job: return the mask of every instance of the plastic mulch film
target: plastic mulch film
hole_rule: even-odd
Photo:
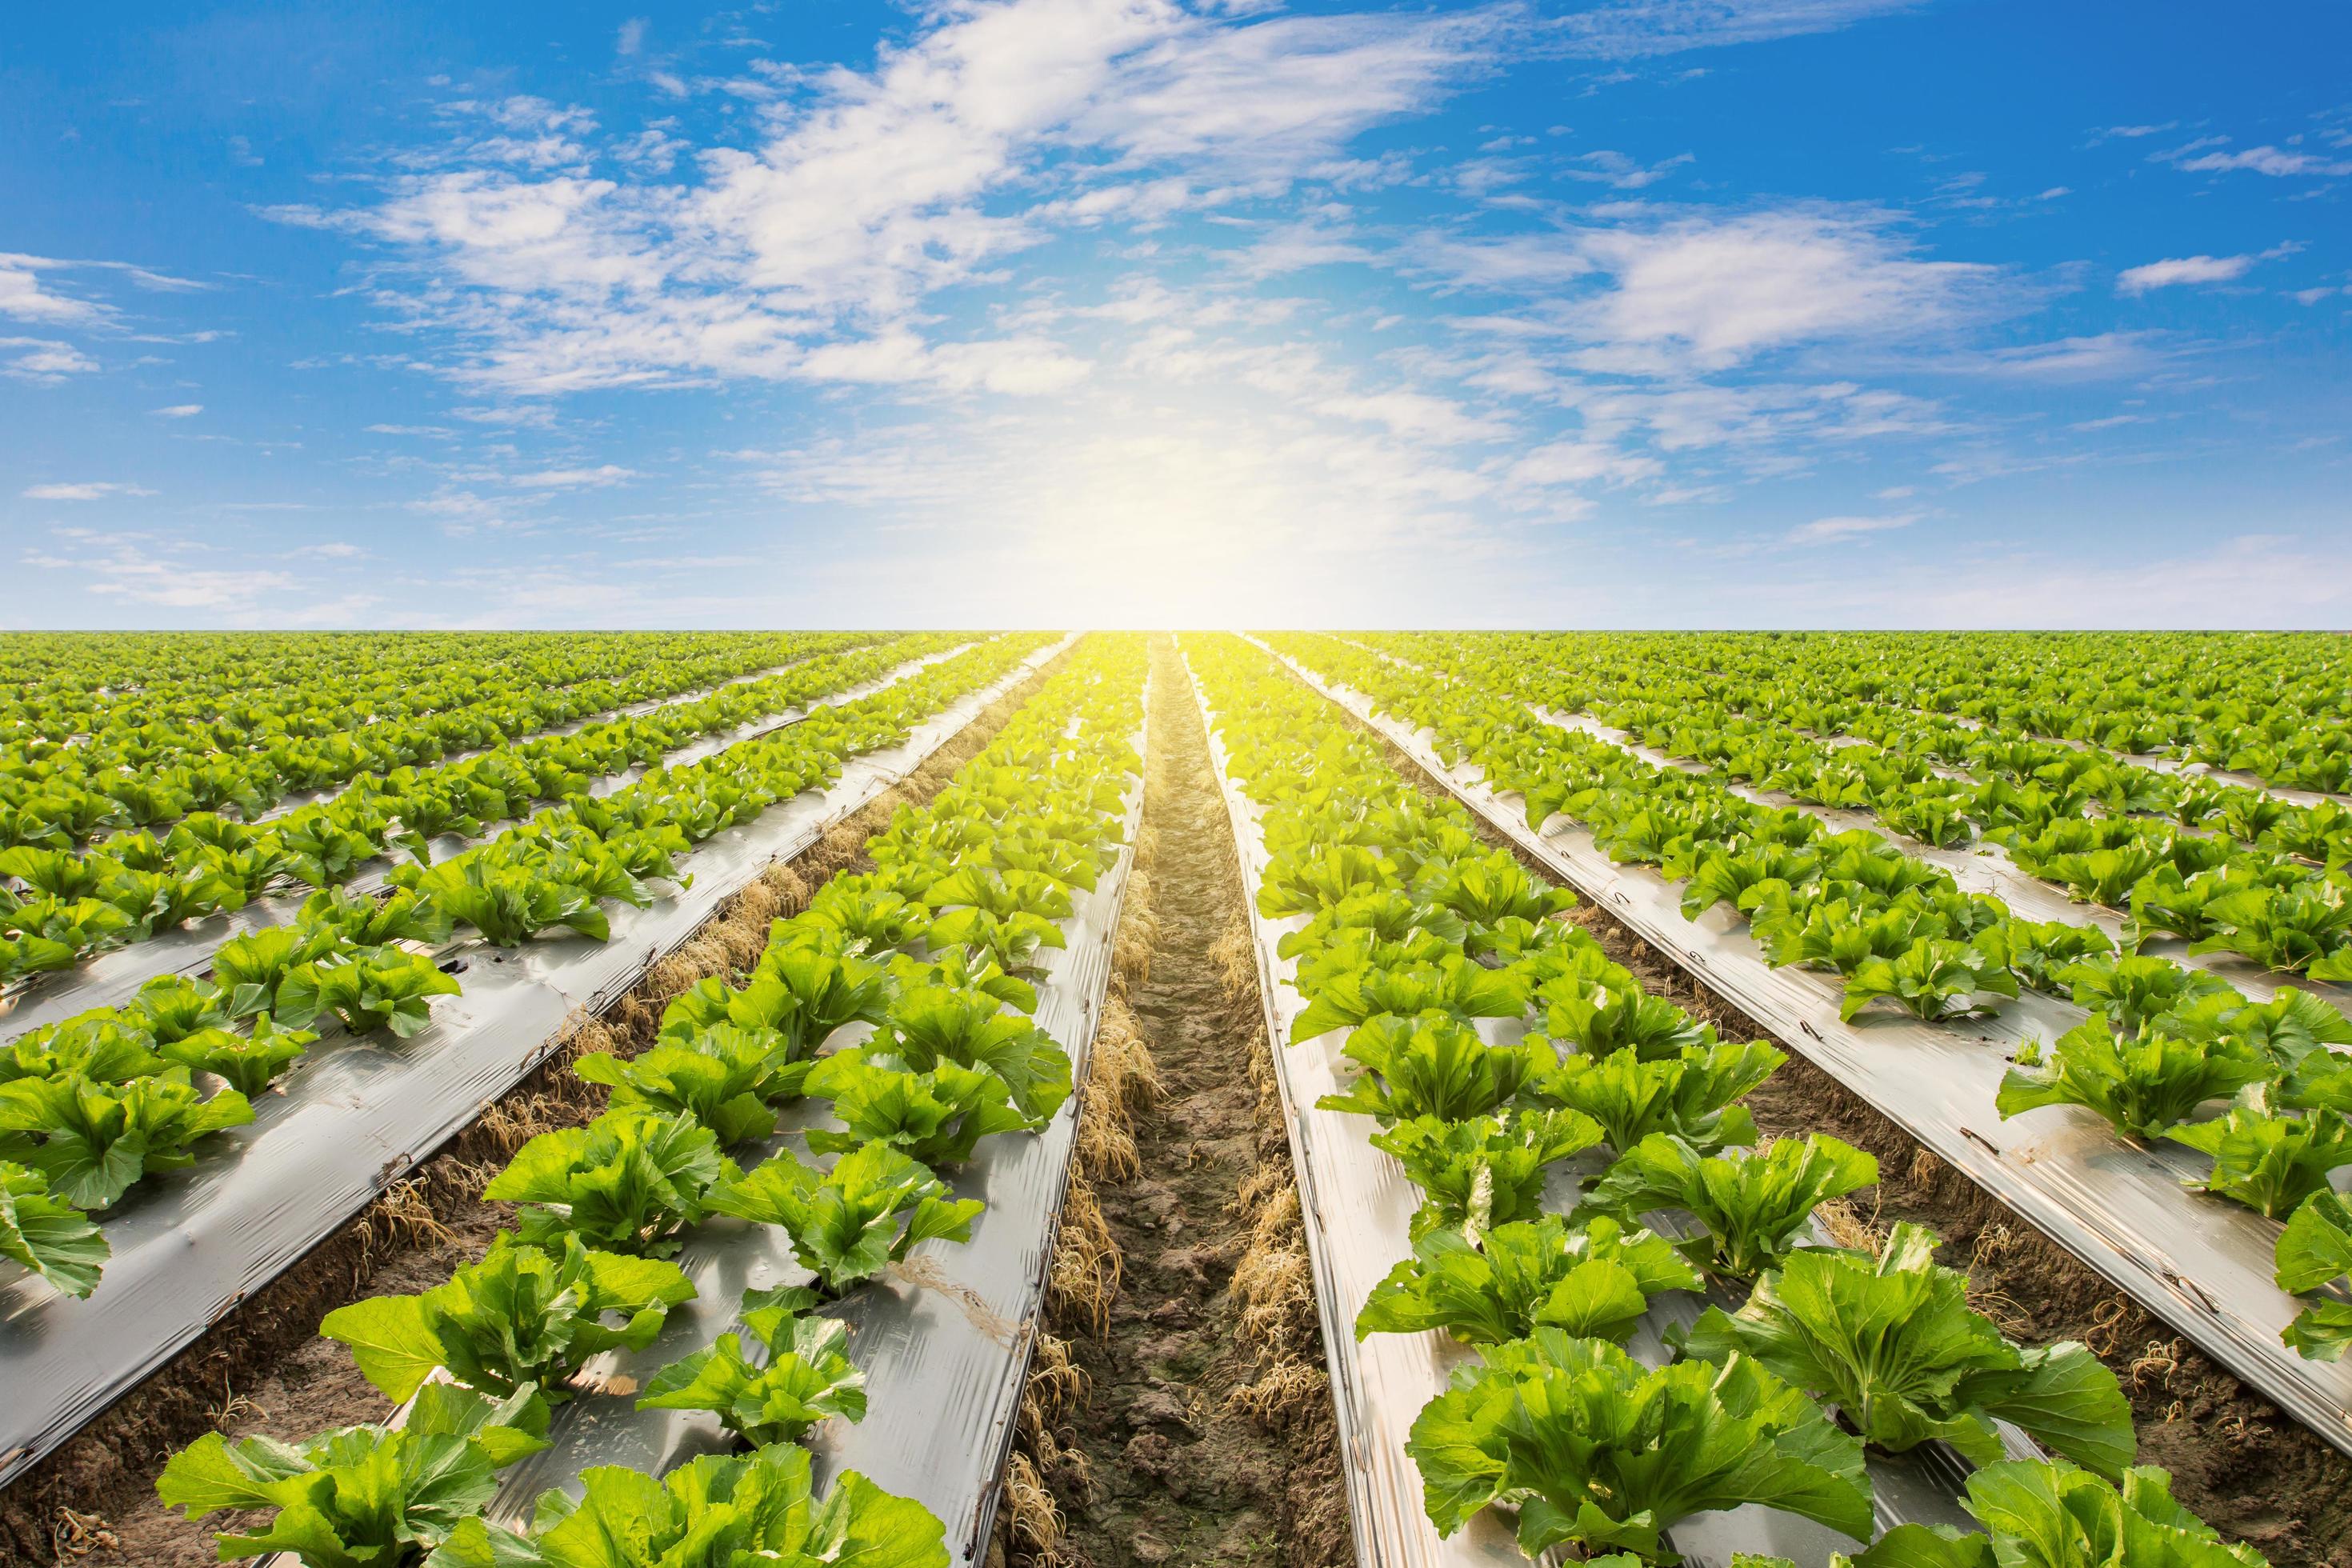
[[[828,1419],[808,1434],[820,1493],[843,1471],[856,1470],[890,1493],[915,1498],[942,1520],[952,1563],[965,1568],[984,1560],[1041,1311],[1086,1081],[1088,1051],[1101,1015],[1144,794],[1139,774],[1127,795],[1124,847],[1091,893],[1074,890],[1073,913],[1059,922],[1068,945],[1045,951],[1034,1020],[1071,1054],[1076,1091],[1042,1131],[986,1137],[950,1183],[956,1197],[985,1201],[967,1243],[929,1243],[822,1311],[850,1325],[848,1354],[865,1373],[868,1413],[858,1424]],[[555,1411],[551,1447],[506,1471],[491,1517],[516,1527],[527,1521],[537,1496],[552,1487],[578,1493],[581,1470],[613,1464],[657,1475],[703,1454],[730,1450],[733,1441],[709,1413],[637,1409],[631,1395],[661,1368],[737,1328],[743,1290],[812,1283],[783,1229],[715,1215],[698,1226],[676,1260],[698,1287],[696,1299],[672,1310],[658,1338],[643,1352],[614,1352],[589,1363],[576,1382],[614,1392],[582,1394]],[[827,1119],[822,1101],[788,1106],[769,1152],[803,1155],[795,1134]],[[856,1043],[871,1027],[857,1024],[835,1037],[839,1046]],[[1132,738],[1142,756],[1144,731]]]
[[[311,889],[259,896],[236,911],[216,914],[90,957],[64,976],[44,977],[0,1003],[0,1032],[9,1037],[67,1019],[90,1008],[124,1005],[151,979],[173,973],[198,974],[207,967],[215,948],[247,931],[293,922]],[[755,719],[730,731],[708,736],[665,754],[658,766],[682,767],[796,724],[818,710],[843,705],[883,690],[975,645],[964,644],[939,654],[903,663],[871,679],[817,699],[802,707]],[[477,837],[444,834],[430,843],[436,864],[473,845],[497,838],[512,825],[499,822]],[[649,769],[635,767],[593,780],[588,795],[601,798],[640,780]],[[374,892],[389,885],[389,861],[353,879],[347,886],[352,891]],[[553,807],[538,802],[527,816],[534,817]]]
[[[1359,1070],[1341,1054],[1347,1033],[1337,1029],[1295,1047],[1281,1044],[1307,1003],[1292,983],[1297,963],[1276,952],[1281,938],[1307,923],[1301,915],[1271,921],[1255,914],[1256,889],[1270,858],[1263,845],[1259,810],[1226,776],[1223,743],[1212,731],[1211,746],[1239,848],[1277,1079],[1286,1100],[1341,1431],[1360,1563],[1438,1568],[1527,1561],[1496,1512],[1480,1513],[1452,1541],[1440,1538],[1423,1512],[1419,1471],[1402,1447],[1412,1421],[1459,1366],[1475,1363],[1478,1352],[1439,1331],[1354,1338],[1354,1320],[1374,1285],[1412,1251],[1408,1225],[1420,1195],[1392,1158],[1371,1146],[1365,1117],[1315,1108],[1322,1095],[1348,1091]],[[1727,1568],[1735,1553],[1777,1554],[1811,1568],[1861,1543],[1799,1516],[1753,1505],[1685,1520],[1671,1531],[1671,1546],[1696,1568]],[[1948,1448],[1935,1444],[1906,1456],[1868,1456],[1878,1528],[1909,1522],[1973,1526],[1958,1501],[1968,1467]],[[1694,1323],[1706,1306],[1735,1304],[1670,1292],[1655,1300],[1626,1348],[1646,1365],[1670,1360],[1666,1334]],[[1597,1175],[1606,1162],[1588,1158],[1554,1166],[1546,1184],[1546,1211],[1563,1214],[1574,1209],[1581,1182]],[[1524,1021],[1481,1019],[1479,1028],[1493,1043],[1505,1044],[1523,1032]],[[2012,1458],[2040,1457],[2030,1438],[2003,1423],[2000,1429]],[[1324,1224],[1327,1212],[1349,1216],[1343,1227]]]
[[[465,993],[439,1000],[425,1028],[402,1043],[339,1037],[305,1058],[297,1094],[259,1096],[255,1123],[220,1135],[221,1146],[188,1169],[143,1182],[104,1221],[113,1252],[99,1290],[84,1300],[65,1296],[28,1274],[0,1289],[0,1384],[10,1394],[0,1413],[0,1485],[37,1462],[425,1159],[547,1058],[568,1018],[610,1006],[656,961],[688,940],[727,898],[905,777],[993,701],[1068,646],[1069,637],[1038,650],[1004,677],[913,727],[904,745],[846,759],[835,784],[779,804],[755,820],[720,832],[681,858],[694,886],[642,910],[624,906],[612,914],[612,941],[544,937],[510,951],[475,942],[461,949]]]
[[[1681,915],[1678,889],[1645,867],[1614,865],[1586,832],[1556,816],[1541,833],[1528,827],[1520,797],[1490,790],[1475,764],[1448,769],[1422,735],[1371,711],[1368,700],[1290,662],[1297,674],[1403,749],[1461,799],[1583,893],[2012,1210],[2338,1448],[2352,1454],[2352,1362],[2305,1361],[2279,1338],[2301,1305],[2275,1284],[2273,1254],[2279,1222],[2188,1190],[2183,1180],[2200,1178],[2207,1162],[2184,1147],[2128,1144],[2093,1111],[2051,1106],[2003,1122],[1993,1104],[2008,1060],[2031,1037],[2052,1040],[2081,1020],[2084,1010],[2030,992],[1990,1018],[1931,1025],[1889,1015],[1841,1023],[1834,981],[1797,968],[1772,969],[1730,911],[1719,908],[1694,921]]]

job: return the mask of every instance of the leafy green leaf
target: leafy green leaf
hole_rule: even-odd
[[[1528,1340],[1494,1348],[1484,1365],[1465,1366],[1416,1419],[1407,1447],[1422,1470],[1428,1514],[1443,1534],[1451,1535],[1477,1510],[1496,1503],[1517,1507],[1519,1546],[1531,1556],[1560,1544],[1623,1549],[1659,1561],[1664,1532],[1690,1514],[1756,1502],[1791,1511],[1861,1540],[1872,1527],[1871,1492],[1860,1441],[1837,1430],[1811,1400],[1748,1358],[1735,1354],[1720,1366],[1696,1361],[1647,1370],[1612,1344],[1541,1327]]]

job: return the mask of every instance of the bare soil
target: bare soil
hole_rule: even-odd
[[[1065,1524],[1058,1542],[1016,1543],[1013,1562],[1125,1568],[1130,1564],[1283,1564],[1316,1568],[1353,1562],[1330,1401],[1278,1093],[1272,1077],[1235,849],[1189,680],[1170,638],[1155,641],[1145,816],[1152,841],[1148,958],[1123,997],[1160,1080],[1160,1094],[1129,1120],[1135,1152],[1129,1174],[1094,1173],[1090,1194],[1118,1254],[1120,1287],[1109,1301],[1062,1311],[1058,1345],[1087,1392],[1064,1407],[1040,1467]]]
[[[2141,1462],[2170,1470],[2176,1498],[2228,1538],[2253,1544],[2277,1568],[2352,1568],[2352,1460],[2172,1332],[2122,1292],[1811,1063],[1801,1050],[1771,1035],[1607,912],[1587,902],[1571,915],[1653,993],[1669,997],[1731,1039],[1772,1039],[1791,1059],[1745,1101],[1768,1138],[1825,1131],[1876,1156],[1880,1184],[1851,1200],[1858,1220],[1881,1229],[1904,1220],[1927,1224],[1943,1237],[1942,1261],[1970,1273],[1972,1302],[2022,1344],[2083,1342],[2116,1372],[2133,1405]],[[1402,773],[1432,795],[1451,796],[1445,786],[1373,728],[1357,721]],[[1561,879],[1502,831],[1480,820],[1479,834],[1556,885]]]
[[[345,1425],[384,1420],[392,1407],[352,1367],[346,1347],[317,1338],[317,1324],[331,1310],[358,1298],[427,1289],[481,1256],[511,1216],[511,1205],[483,1203],[478,1194],[519,1146],[541,1131],[586,1123],[603,1111],[607,1090],[574,1078],[568,1066],[583,1050],[615,1050],[629,1056],[651,1046],[667,1004],[704,976],[743,973],[764,949],[772,920],[796,912],[831,876],[871,868],[863,847],[901,805],[920,805],[937,794],[1066,660],[1066,652],[989,707],[903,782],[839,824],[789,864],[779,860],[601,1017],[575,1019],[564,1048],[357,1219],[330,1237],[0,1496],[0,1568],[44,1568],[62,1563],[135,1563],[145,1568],[195,1568],[218,1562],[214,1532],[236,1518],[225,1513],[194,1524],[161,1507],[152,1487],[170,1454],[211,1429],[238,1438],[261,1433],[291,1440]]]

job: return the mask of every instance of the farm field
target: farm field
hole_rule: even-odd
[[[0,633],[0,1562],[422,1568],[1508,1563],[1908,1568],[2352,1563],[2352,647],[2316,634],[1380,632]]]

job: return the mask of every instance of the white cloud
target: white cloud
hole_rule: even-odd
[[[64,264],[29,256],[0,254],[0,315],[55,326],[91,327],[110,323],[117,314],[110,306],[45,291],[36,269],[39,267],[56,268]]]
[[[2159,288],[2231,281],[2244,275],[2257,260],[2252,254],[2217,258],[2201,254],[2190,257],[2160,260],[2126,269],[2117,275],[2116,291],[2128,296],[2139,295]]]
[[[1911,9],[1921,0],[1610,0],[1546,23],[1552,47],[1570,53],[1621,59],[1677,52],[1693,48],[1752,43],[1838,29],[1865,19]]]
[[[1822,517],[1793,528],[1786,536],[1786,542],[1795,545],[1814,545],[1838,542],[1870,534],[1904,529],[1915,523],[1923,514],[1916,511],[1891,515],[1874,516],[1853,515]]]
[[[25,499],[57,501],[90,501],[116,495],[138,497],[152,496],[158,492],[130,483],[117,482],[39,483],[26,488],[21,493]]]
[[[615,53],[624,58],[634,57],[641,52],[649,21],[644,17],[631,17],[622,23],[617,31],[615,42]]]
[[[1655,226],[1586,231],[1580,250],[1611,278],[1614,286],[1582,309],[1581,321],[1591,334],[1605,343],[1672,352],[1703,369],[1722,369],[1795,343],[1844,339],[1917,336],[1950,325],[1969,311],[1970,297],[1993,280],[1995,270],[1979,265],[1916,260],[1875,216],[1822,209],[1794,209],[1724,218],[1684,216]]]
[[[2207,152],[2193,157],[2166,159],[2186,172],[2224,172],[2247,171],[2275,177],[2307,176],[2340,176],[2352,174],[2352,161],[2331,159],[2307,152],[2283,150],[2273,145],[2262,145],[2237,152]]]
[[[1083,373],[1076,354],[1018,337],[906,347],[923,303],[941,289],[979,279],[1065,225],[1151,220],[1181,206],[1268,195],[1335,163],[1347,142],[1370,125],[1426,109],[1477,62],[1505,23],[1502,12],[1305,16],[1194,13],[1172,0],[1011,0],[942,9],[911,43],[884,48],[873,70],[815,69],[798,76],[805,90],[771,107],[763,141],[702,149],[697,183],[674,184],[598,177],[539,146],[583,135],[582,123],[530,99],[454,108],[519,122],[514,148],[460,135],[435,166],[414,163],[387,176],[387,198],[371,208],[272,210],[279,220],[352,231],[406,251],[417,268],[380,296],[415,324],[444,330],[458,346],[456,374],[532,393],[734,377],[873,380],[952,391],[1060,389]],[[665,166],[682,148],[665,143],[654,163]]]
[[[553,489],[604,488],[638,476],[634,469],[608,463],[593,468],[552,468],[507,477],[506,483],[522,489]]]
[[[67,342],[37,338],[0,336],[0,351],[15,351],[0,360],[0,372],[14,378],[45,384],[55,384],[67,375],[93,373],[100,368],[99,362]]]
[[[200,404],[184,404],[159,407],[150,412],[157,416],[177,420],[193,417],[203,413],[204,405]]]
[[[1579,155],[1572,163],[1583,165],[1562,171],[1570,179],[1604,183],[1617,189],[1642,189],[1664,178],[1675,169],[1696,162],[1694,154],[1685,153],[1646,165],[1622,153],[1604,150]]]

